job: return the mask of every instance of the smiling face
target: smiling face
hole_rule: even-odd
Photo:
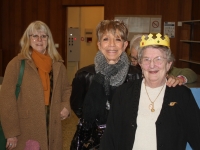
[[[47,44],[48,40],[48,36],[45,38],[44,38],[46,35],[47,34],[42,31],[36,31],[34,32],[30,35],[30,45],[32,48],[33,49],[43,54],[46,52]]]
[[[126,48],[128,44],[128,42],[121,39],[120,35],[118,31],[119,30],[117,30],[114,35],[110,32],[105,32],[107,33],[103,34],[100,40],[97,44],[99,49],[103,54],[107,60],[108,63],[111,64],[116,64],[120,58],[120,54],[121,55],[123,51],[125,51]]]
[[[140,64],[141,67],[145,78],[145,82],[147,86],[153,87],[157,87],[163,85],[166,81],[166,75],[171,66],[172,62],[167,62],[166,56],[164,52],[161,50],[156,48],[148,47],[150,48],[146,48],[143,52],[142,58]],[[149,65],[143,62],[147,60],[147,59],[151,60],[149,64]],[[164,59],[159,59],[155,60],[154,58],[160,58],[160,57]],[[158,61],[156,64],[155,61]],[[154,59],[154,62],[153,60]]]

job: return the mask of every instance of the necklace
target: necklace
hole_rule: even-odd
[[[155,101],[156,101],[164,87],[165,83],[157,96],[154,101],[151,100],[148,93],[146,87],[146,83],[145,85],[145,89],[148,97],[151,103],[149,106],[149,107],[152,113],[153,112],[155,111],[154,106]]]
[[[109,110],[110,110],[110,103],[107,99],[106,105],[106,109]]]

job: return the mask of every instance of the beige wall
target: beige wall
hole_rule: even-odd
[[[70,83],[71,83],[77,70],[83,67],[94,63],[94,58],[98,50],[97,47],[96,28],[97,24],[102,20],[104,19],[104,7],[102,6],[93,6],[91,7],[68,7],[67,12],[67,20],[68,18],[67,28],[70,27],[76,27],[80,28],[81,32],[81,37],[84,37],[84,41],[81,41],[80,57],[80,61],[78,62],[67,62],[67,66],[68,76]],[[91,43],[87,43],[85,37],[85,29],[92,29],[93,32],[92,41]]]

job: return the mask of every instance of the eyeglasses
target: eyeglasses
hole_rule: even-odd
[[[153,59],[154,64],[157,65],[161,65],[164,61],[166,58],[159,56],[157,57],[156,57]],[[147,57],[143,57],[141,60],[141,64],[145,65],[149,65],[151,63],[152,59],[151,59]]]
[[[30,35],[33,41],[34,40],[39,40],[39,37],[42,41],[46,41],[48,39],[48,35],[40,35],[42,36],[31,34],[33,35]]]
[[[136,62],[138,59],[136,57],[129,55],[129,57],[131,61],[132,62]]]

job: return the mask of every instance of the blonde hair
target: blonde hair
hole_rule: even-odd
[[[55,61],[62,60],[62,58],[56,49],[55,46],[52,34],[49,28],[44,22],[40,21],[34,21],[28,26],[20,40],[21,52],[22,55],[26,58],[31,59],[32,47],[30,45],[30,35],[34,33],[35,32],[41,31],[48,35],[47,46],[47,52],[54,62]]]
[[[117,30],[118,31],[122,40],[127,41],[128,37],[128,29],[124,22],[119,20],[105,20],[101,21],[97,26],[96,31],[97,38],[99,42],[100,41],[102,37],[106,32],[111,32],[114,36]]]

